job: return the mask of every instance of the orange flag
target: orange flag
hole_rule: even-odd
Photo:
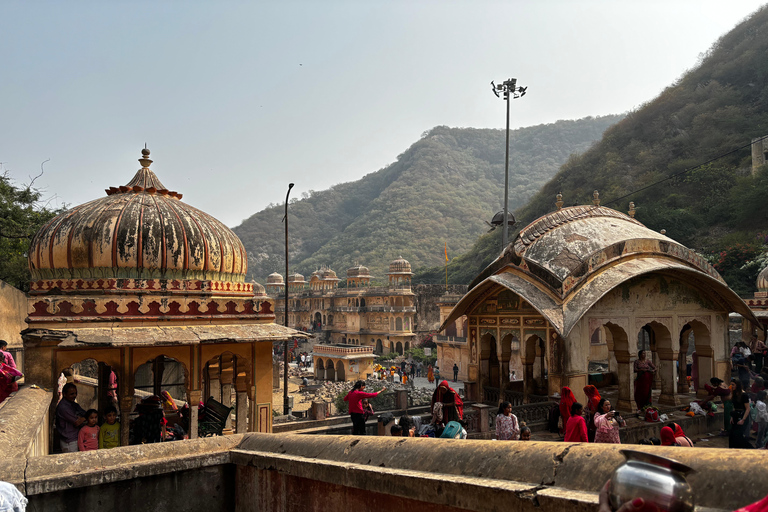
[[[447,252],[447,241],[445,244],[445,259],[447,263],[449,260]]]

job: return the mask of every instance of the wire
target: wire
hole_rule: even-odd
[[[756,142],[759,142],[768,139],[768,135],[766,135],[749,143],[722,154],[704,162],[669,176],[663,179],[631,192],[610,201],[604,203],[606,206],[617,202],[630,196],[645,190],[681,175],[685,174],[725,157],[751,146]]]

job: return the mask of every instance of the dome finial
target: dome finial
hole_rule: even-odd
[[[143,157],[139,159],[139,161],[142,166],[142,168],[149,168],[150,164],[154,161],[150,159],[149,160],[150,150],[147,149],[147,146],[145,142],[145,148],[141,150],[142,156]]]

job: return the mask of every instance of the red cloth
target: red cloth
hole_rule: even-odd
[[[583,390],[588,399],[587,408],[593,413],[597,412],[597,408],[599,403],[601,399],[601,396],[597,388],[593,385],[588,385],[583,388]]]
[[[450,387],[447,380],[443,380],[433,394],[431,405],[431,410],[434,410],[434,404],[437,402],[441,402],[448,403],[453,402],[455,405],[460,419],[464,419],[463,408],[463,402],[458,393]],[[444,387],[448,391],[443,391]]]
[[[672,446],[676,445],[676,441],[675,434],[673,429],[667,426],[666,426],[661,429],[661,446]]]
[[[586,422],[582,416],[572,416],[567,420],[564,442],[588,442],[588,438]]]
[[[561,391],[561,398],[559,407],[564,426],[566,425],[571,414],[571,406],[576,403],[576,399],[573,393],[569,387],[563,387]]]
[[[675,437],[684,437],[686,436],[683,430],[680,425],[676,423],[671,423],[671,427],[674,431]]]
[[[350,414],[354,413],[363,414],[363,410],[361,405],[361,401],[366,398],[372,398],[378,395],[375,393],[368,393],[358,390],[353,389],[345,396],[344,401],[349,402],[349,412]]]
[[[738,509],[738,510],[734,512],[768,512],[768,496],[759,501],[754,503]]]
[[[638,409],[642,409],[646,405],[650,405],[651,403],[653,377],[653,373],[649,371],[640,371],[635,382],[635,391],[634,396]]]

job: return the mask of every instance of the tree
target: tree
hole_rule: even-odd
[[[40,203],[41,197],[40,191],[33,187],[33,183],[27,186],[19,187],[15,186],[11,178],[6,173],[0,176],[0,279],[24,291],[29,291],[30,272],[27,259],[28,251],[32,237],[46,222],[63,211],[65,209],[51,210]]]

